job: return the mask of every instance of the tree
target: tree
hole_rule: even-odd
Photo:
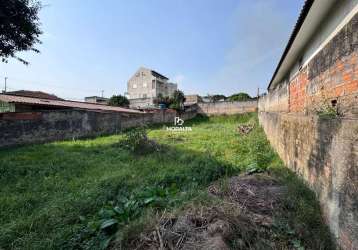
[[[154,97],[153,103],[157,105],[161,104],[165,104],[166,107],[169,107],[173,102],[173,98],[167,97],[169,96],[164,97],[160,92],[155,99]]]
[[[128,101],[127,97],[120,95],[114,95],[110,98],[109,103],[110,107],[111,106],[128,107],[129,105],[129,99]]]
[[[28,62],[14,54],[17,52],[31,50],[37,53],[40,51],[34,47],[36,43],[41,43],[39,37],[42,32],[40,29],[40,24],[38,14],[42,4],[36,0],[0,0],[0,55],[1,61],[6,63],[9,58],[15,58],[27,65]]]
[[[228,98],[230,102],[231,101],[245,101],[253,99],[251,97],[251,96],[246,93],[241,92],[241,93],[234,94],[232,95]]]
[[[184,103],[186,99],[185,100],[185,96],[183,92],[179,90],[176,90],[173,94],[172,103],[169,107],[176,110],[176,111],[180,112],[184,110]]]
[[[186,99],[185,100],[185,96],[183,92],[179,90],[175,90],[177,91],[174,91],[173,95],[173,99],[174,103],[184,104],[184,103]]]

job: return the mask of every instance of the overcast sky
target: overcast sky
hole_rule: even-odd
[[[6,64],[0,62],[0,82],[3,89],[3,77],[8,76],[8,90],[41,90],[69,99],[82,100],[85,96],[100,95],[104,89],[104,95],[123,94],[126,90],[126,82],[140,66],[151,68],[167,76],[173,81],[178,83],[180,89],[187,94],[223,94],[228,95],[239,92],[246,92],[255,96],[258,88],[265,90],[286,44],[303,4],[303,0],[117,0],[42,0],[44,7],[40,12],[43,34],[40,38],[43,44],[37,46],[41,53],[26,52],[18,55],[31,62],[28,67],[13,59]]]

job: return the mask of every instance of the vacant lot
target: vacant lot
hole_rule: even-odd
[[[146,129],[154,150],[134,152],[123,144],[125,135],[118,135],[86,140],[61,142],[10,149],[0,151],[0,249],[99,249],[107,247],[120,248],[139,247],[139,244],[149,244],[138,236],[146,234],[169,213],[177,214],[185,213],[190,206],[192,211],[204,206],[209,211],[213,207],[218,206],[223,207],[225,197],[220,190],[215,192],[215,197],[206,190],[213,183],[224,183],[221,187],[225,188],[225,183],[236,179],[228,178],[243,172],[255,173],[263,170],[286,190],[277,214],[272,215],[274,221],[270,222],[269,239],[282,243],[283,248],[300,249],[327,249],[331,246],[328,231],[322,224],[319,208],[313,194],[291,173],[283,167],[281,162],[269,145],[262,130],[258,125],[256,114],[241,115],[210,118],[199,117],[184,124],[192,127],[192,131],[184,132],[170,132],[161,127],[155,127]],[[238,248],[239,244],[250,244],[250,240],[238,240],[239,235],[237,227],[228,239],[230,246]],[[241,124],[247,124],[241,130],[236,128]],[[184,247],[183,243],[179,242],[177,248]],[[167,244],[158,238],[158,244]],[[248,233],[247,237],[255,237]]]

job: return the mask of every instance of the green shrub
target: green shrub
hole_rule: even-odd
[[[143,126],[129,130],[125,135],[125,137],[124,141],[122,141],[121,145],[133,152],[137,151],[141,148],[145,147],[147,145],[148,141],[147,132],[145,127]]]

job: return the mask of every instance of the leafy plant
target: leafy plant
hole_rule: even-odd
[[[41,8],[40,2],[33,0],[7,0],[5,1],[0,1],[0,52],[0,57],[3,62],[7,62],[9,57],[15,58],[26,65],[29,63],[21,58],[15,55],[16,52],[32,50],[37,53],[40,51],[34,47],[36,43],[41,43],[39,39],[38,39],[41,34],[39,18],[38,14]]]
[[[325,103],[325,104],[319,107],[317,111],[317,115],[322,118],[336,118],[338,115],[337,109],[336,108],[331,106],[331,105]]]
[[[234,94],[228,97],[228,100],[231,101],[247,101],[252,99],[252,97],[246,93],[241,92],[241,93]]]
[[[145,147],[147,145],[148,141],[147,132],[145,127],[143,126],[129,130],[125,135],[125,139],[122,141],[121,145],[122,145],[128,149],[133,152],[137,151],[141,148]]]
[[[120,95],[114,95],[110,98],[109,103],[110,104],[108,105],[113,106],[128,107],[129,105],[130,104],[128,99],[127,98],[127,97]]]

